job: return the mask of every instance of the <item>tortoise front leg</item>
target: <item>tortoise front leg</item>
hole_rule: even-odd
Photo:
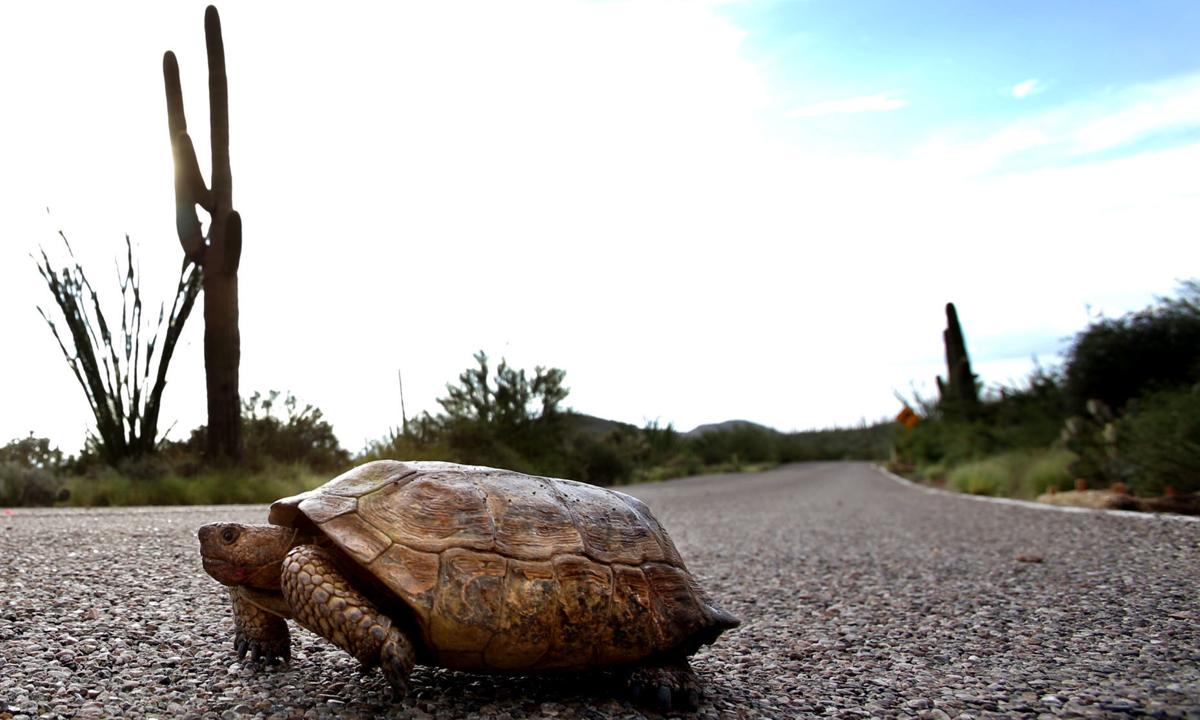
[[[284,560],[281,581],[283,594],[298,623],[328,640],[355,657],[367,668],[379,665],[398,699],[407,694],[409,675],[415,662],[415,650],[408,638],[392,625],[391,619],[379,611],[370,600],[357,591],[337,569],[330,555],[323,549],[308,545],[301,545],[292,549]]]
[[[264,609],[264,605],[271,607],[271,597],[259,598],[268,594],[235,585],[230,588],[235,628],[234,644],[240,660],[249,652],[253,662],[262,661],[269,665],[278,662],[288,662],[290,658],[290,637],[286,620],[275,612]]]

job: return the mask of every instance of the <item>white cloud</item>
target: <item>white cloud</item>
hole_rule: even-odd
[[[1019,100],[1041,92],[1045,88],[1038,79],[1032,78],[1018,83],[1011,88],[1011,96]]]
[[[1107,89],[1043,111],[1024,116],[982,137],[948,136],[933,137],[915,152],[927,162],[939,165],[947,172],[966,176],[1034,167],[1053,167],[1116,149],[1137,150],[1137,144],[1168,133],[1188,130],[1200,132],[1200,72],[1152,82]]]
[[[1129,105],[1112,102],[1037,116],[991,136],[900,159],[804,152],[764,132],[771,91],[743,50],[744,32],[692,3],[468,3],[472,23],[463,24],[463,4],[352,6],[331,16],[312,6],[240,4],[223,13],[230,81],[235,197],[248,229],[241,269],[242,390],[286,389],[321,407],[351,450],[399,422],[396,368],[403,368],[408,411],[438,410],[435,399],[481,347],[522,367],[540,364],[566,368],[572,408],[634,423],[656,417],[682,428],[739,416],[788,429],[849,422],[896,412],[892,392],[938,372],[943,302],[958,302],[970,338],[1042,325],[1065,335],[1084,324],[1083,303],[1103,304],[1107,292],[1167,291],[1178,268],[1200,267],[1200,247],[1188,240],[1199,151],[1181,151],[998,180],[973,176],[1021,152],[1107,143],[1145,132],[1145,120],[1096,125]],[[183,8],[159,3],[62,24],[52,8],[38,21],[0,25],[0,64],[31,68],[0,80],[16,113],[0,139],[0,232],[14,241],[0,244],[0,336],[15,347],[0,378],[0,442],[34,429],[76,449],[88,418],[86,404],[32,304],[49,299],[24,253],[55,238],[41,206],[48,203],[102,283],[126,229],[141,243],[145,277],[164,297],[179,261],[158,58],[170,46],[179,54],[190,124],[207,150],[202,1]],[[175,438],[203,421],[202,318],[197,310],[176,355],[162,425],[178,420]],[[797,108],[793,117],[896,110],[908,101],[891,92]]]
[[[1156,134],[1184,129],[1200,129],[1200,72],[1154,83],[1135,86],[1115,92],[1112,97],[1104,98],[1101,106],[1106,110],[1084,118],[1075,126],[1070,129],[1069,138],[1078,153],[1098,152],[1137,142]]]
[[[818,102],[789,110],[784,115],[789,118],[820,117],[839,114],[849,114],[875,112],[887,112],[903,108],[909,105],[908,101],[896,92],[884,92],[877,94],[844,99]]]

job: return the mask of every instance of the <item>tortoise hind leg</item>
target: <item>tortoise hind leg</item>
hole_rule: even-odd
[[[319,547],[301,545],[292,549],[283,562],[282,589],[298,623],[354,656],[367,668],[380,665],[397,698],[407,695],[408,685],[407,680],[415,661],[415,651],[411,643],[371,601],[356,590],[340,572],[327,552]]]
[[[651,704],[664,714],[669,712],[673,709],[696,709],[700,703],[699,682],[685,657],[663,663],[638,666],[630,670],[627,680],[627,686],[635,701]]]

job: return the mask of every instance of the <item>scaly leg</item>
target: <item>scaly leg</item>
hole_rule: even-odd
[[[303,545],[292,548],[283,562],[282,591],[296,619],[302,626],[320,635],[355,657],[367,668],[380,665],[397,698],[407,695],[408,685],[407,680],[415,661],[415,650],[406,636],[392,625],[391,619],[379,611],[370,600],[357,591],[338,570],[328,552],[318,547]]]
[[[268,665],[278,662],[287,663],[290,659],[290,636],[286,621],[283,617],[264,609],[260,604],[254,602],[254,591],[236,586],[230,588],[235,627],[234,643],[239,659],[244,659],[248,651],[253,662],[262,661]]]

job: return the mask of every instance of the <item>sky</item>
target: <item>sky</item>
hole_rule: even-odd
[[[931,394],[943,363],[944,303],[956,303],[976,372],[989,388],[1020,382],[1035,364],[1052,368],[1071,338],[1092,319],[1140,309],[1200,272],[1200,54],[1195,51],[1200,5],[1194,2],[733,1],[729,2],[402,2],[398,3],[239,2],[220,5],[228,66],[234,203],[245,225],[240,277],[243,394],[277,388],[319,407],[351,452],[400,424],[399,371],[409,415],[439,410],[436,400],[481,349],[518,367],[551,366],[566,369],[567,407],[639,425],[652,420],[679,428],[740,417],[788,431],[876,421],[901,409],[895,395]],[[162,52],[176,51],[188,120],[206,177],[208,160],[204,2],[29,3],[7,5],[0,41],[0,205],[0,442],[33,432],[74,453],[93,424],[84,397],[36,308],[53,302],[30,257],[42,246],[60,267],[67,260],[57,231],[65,232],[103,300],[118,313],[116,259],[132,237],[147,298],[170,300],[182,255],[174,229],[172,174],[161,72]],[[205,421],[201,311],[197,308],[175,354],[160,423],[177,440]]]

